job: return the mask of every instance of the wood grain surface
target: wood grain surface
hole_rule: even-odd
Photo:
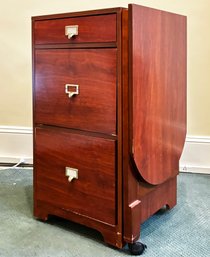
[[[116,49],[59,49],[50,50],[36,50],[35,55],[35,106],[36,110],[35,115],[35,123],[53,125],[110,134],[116,134],[116,70],[117,60]],[[79,95],[69,98],[65,91],[65,84],[75,84],[79,85]]]
[[[45,221],[49,215],[56,215],[93,228],[101,232],[106,243],[121,248],[127,243],[133,243],[138,240],[140,233],[140,224],[165,205],[172,207],[176,204],[176,176],[178,172],[179,160],[184,144],[186,132],[186,17],[133,4],[127,8],[117,8],[71,13],[40,16],[32,18],[33,54],[33,89],[34,157],[34,216]],[[79,25],[79,35],[69,40],[65,35],[65,27],[69,25]],[[65,91],[65,84],[79,84],[79,94],[69,98]],[[79,178],[69,182],[65,172],[65,167],[77,168],[79,172]]]
[[[36,128],[35,137],[36,137],[35,148],[36,161],[35,162],[35,183],[36,197],[35,201],[42,201],[62,209],[105,222],[113,225],[116,224],[116,212],[115,208],[116,200],[116,189],[115,185],[116,181],[115,158],[115,140],[105,139],[78,134],[71,133],[67,130],[48,128],[44,128]],[[78,169],[78,179],[75,179],[70,182],[65,174],[65,167]]]
[[[186,17],[164,12],[150,8],[141,7],[136,5],[131,5],[129,10],[130,24],[130,33],[131,74],[130,79],[132,90],[132,134],[133,140],[132,144],[133,152],[133,157],[140,174],[148,183],[155,184],[159,184],[165,181],[169,178],[178,174],[179,168],[179,161],[185,140],[186,130]]]
[[[82,17],[75,17],[59,19],[52,19],[39,21],[35,21],[34,29],[35,31],[35,44],[49,44],[64,43],[69,44],[93,42],[112,42],[116,41],[116,14],[108,14],[106,15],[101,15]],[[69,40],[65,34],[65,26],[69,26],[78,25],[78,36],[75,36]]]

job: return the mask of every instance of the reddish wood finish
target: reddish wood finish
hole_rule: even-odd
[[[164,205],[172,207],[176,204],[176,177],[178,170],[178,162],[183,146],[186,130],[186,22],[185,17],[135,5],[129,5],[129,10],[120,8],[54,15],[33,17],[33,52],[34,130],[34,216],[47,221],[49,215],[56,215],[93,228],[101,232],[106,243],[122,248],[126,242],[132,243],[139,239],[140,231],[140,224]],[[64,25],[70,25],[69,21],[80,22],[81,33],[71,41],[67,40],[64,35]],[[79,179],[69,183],[65,173],[65,166],[79,168]],[[65,86],[67,84],[79,84],[80,94],[70,99],[65,93]],[[90,27],[94,30],[91,36]]]
[[[35,122],[41,124],[46,124],[73,128],[111,134],[116,134],[116,67],[117,63],[116,49],[81,49],[63,50],[53,49],[51,50],[36,50],[35,55],[35,106],[36,110],[35,115]],[[79,95],[69,98],[65,91],[65,84],[79,84]]]
[[[97,136],[102,144],[97,149],[98,155],[105,153],[114,147],[114,152],[108,154],[109,158],[106,164],[102,163],[97,167],[93,168],[90,178],[97,177],[99,173],[94,172],[97,168],[106,169],[110,166],[110,173],[102,178],[108,181],[102,181],[102,185],[111,185],[106,187],[104,191],[99,180],[101,176],[93,182],[94,187],[96,191],[95,199],[92,204],[92,195],[86,195],[91,201],[88,203],[77,194],[80,204],[76,206],[75,201],[71,202],[71,198],[64,200],[65,194],[61,193],[59,199],[57,198],[58,205],[51,199],[50,201],[48,190],[42,188],[43,183],[47,183],[48,176],[40,176],[37,180],[37,174],[39,174],[44,167],[46,173],[50,175],[50,171],[44,163],[46,161],[50,165],[53,164],[46,159],[37,165],[36,160],[39,161],[37,151],[41,152],[42,148],[37,142],[37,137],[34,136],[34,216],[47,221],[49,214],[60,216],[96,229],[101,232],[106,242],[119,248],[124,246],[122,231],[122,159],[121,155],[122,143],[116,139],[122,136],[121,119],[116,119],[116,117],[121,115],[120,103],[121,73],[120,69],[121,59],[121,8],[114,9],[67,14],[32,17],[33,35],[33,58],[34,124],[34,128],[39,128],[41,124],[46,124],[41,126],[43,133],[51,135],[54,126],[71,128],[67,130],[63,128],[55,131],[62,131],[58,134],[68,133],[70,139],[75,134],[83,136],[84,139],[89,138],[93,145],[98,145]],[[116,35],[113,42],[107,40],[108,31],[103,42],[101,39],[104,26],[99,34],[92,37],[96,42],[81,41],[81,44],[69,44],[61,43],[57,44],[56,40],[51,43],[39,44],[35,40],[37,32],[34,28],[37,21],[51,20],[78,16],[80,20],[86,16],[97,15],[102,14],[114,14],[111,16],[116,18],[115,24],[111,30],[115,31]],[[82,97],[82,101],[78,101],[77,96],[72,99],[77,103],[77,108],[72,104],[72,109],[76,110],[70,124],[68,112],[62,123],[61,116],[58,115],[59,123],[54,124],[55,114],[59,106],[61,98],[56,102],[52,110],[53,101],[57,96],[54,91],[59,92],[60,89],[55,89],[50,85],[50,89],[53,93],[47,101],[47,90],[42,83],[49,86],[48,82],[54,82],[52,85],[56,87],[59,80],[70,76],[69,75],[82,81]],[[63,149],[59,148],[56,154],[52,148],[52,140],[48,150],[56,155],[59,151],[65,160],[74,152],[74,148],[68,138],[66,143],[64,138],[54,137],[54,141],[58,140],[58,144],[62,144],[66,145],[66,151],[63,155]],[[51,51],[57,52],[70,53],[74,60],[75,67],[72,63],[73,59],[69,60],[69,56],[65,61],[52,59],[56,57],[50,57]],[[82,164],[89,162],[94,166],[95,160],[91,153],[93,148],[89,146],[89,155],[81,154],[75,159],[84,158],[89,159]],[[43,100],[43,95],[45,95],[45,99],[49,104],[45,103],[41,108],[40,104]],[[40,195],[39,188],[46,191],[39,200]],[[43,114],[50,108],[52,109],[47,115]],[[56,170],[52,167],[54,180]],[[80,208],[78,212],[73,211],[75,207]],[[42,143],[45,144],[46,138],[42,137]],[[79,145],[75,151],[79,155]],[[86,140],[82,140],[81,144],[86,144]],[[109,196],[111,196],[111,203],[108,203]],[[63,208],[62,204],[67,205],[68,208]],[[77,118],[77,114],[80,115],[80,122]],[[53,66],[47,59],[51,59]],[[63,177],[64,171],[59,173]],[[62,72],[63,68],[68,74]],[[109,19],[105,23],[110,24]],[[102,143],[110,141],[106,148],[107,143]],[[104,196],[100,199],[101,193]],[[39,83],[36,78],[40,78]],[[47,199],[43,197],[47,194]],[[110,15],[104,15],[108,18]],[[39,90],[42,86],[42,92]],[[92,159],[88,158],[90,154]],[[98,202],[95,201],[98,196]],[[57,76],[60,77],[55,81]],[[59,61],[61,66],[58,65]]]
[[[124,88],[123,115],[124,119],[123,126],[124,171],[123,176],[124,180],[123,184],[124,200],[124,217],[123,235],[126,242],[133,243],[139,238],[140,232],[140,224],[164,205],[166,204],[172,208],[176,203],[176,175],[173,179],[168,179],[168,173],[173,174],[167,164],[167,160],[159,159],[160,154],[155,151],[152,157],[156,159],[158,169],[161,163],[163,170],[156,170],[155,163],[151,163],[153,167],[151,171],[150,178],[154,175],[154,179],[160,178],[167,181],[155,186],[150,184],[155,182],[148,178],[149,182],[145,181],[140,181],[139,174],[142,175],[142,169],[133,164],[133,149],[136,155],[134,157],[141,159],[143,155],[146,159],[153,142],[155,134],[150,130],[147,132],[144,128],[144,124],[141,120],[147,120],[147,115],[151,115],[150,110],[144,114],[145,109],[149,100],[149,95],[153,93],[150,88],[150,84],[146,84],[148,78],[148,83],[157,72],[150,67],[159,62],[158,57],[160,57],[163,64],[170,59],[165,48],[164,41],[168,40],[165,36],[158,34],[151,34],[151,29],[157,27],[146,22],[149,18],[158,23],[158,17],[153,9],[132,5],[130,5],[128,22],[129,26],[128,31],[124,30],[124,37],[129,39],[129,52],[128,59],[123,59],[124,75],[124,81],[127,81],[127,73],[128,67],[125,65],[129,63],[129,93],[126,84]],[[173,148],[168,157],[174,160],[173,167],[178,173],[178,158],[174,159],[174,155],[180,155],[182,150],[185,137],[186,123],[186,30],[185,17],[173,15],[175,20],[180,18],[181,24],[177,21],[177,26],[181,26],[179,38],[180,49],[175,48],[175,52],[181,54],[179,68],[175,65],[174,71],[178,77],[177,82],[180,88],[182,110],[175,105],[181,101],[172,97],[169,108],[175,108],[178,113],[176,113],[180,127],[174,124],[172,130],[180,140],[176,142],[175,147],[171,146]],[[160,47],[163,48],[162,55],[157,55],[158,51],[155,44],[151,45],[148,41],[148,36],[152,40],[157,41],[156,36],[163,36]],[[162,130],[166,130],[170,133],[164,111],[158,117],[163,119]],[[154,98],[154,107],[150,101],[149,106],[153,107],[154,111],[157,103]],[[159,149],[165,144],[162,136]],[[138,146],[139,140],[142,144],[141,152],[139,151]],[[154,18],[151,13],[147,18],[146,12],[154,12]],[[163,71],[160,64],[159,70],[161,70],[161,76],[164,76]],[[155,126],[155,116],[150,122]],[[145,54],[142,50],[143,47],[148,47]],[[180,69],[181,78],[177,75],[179,69]],[[142,111],[138,108],[138,104],[141,104]],[[138,138],[138,133],[141,133],[142,138]],[[146,99],[140,92],[144,92]],[[143,23],[147,28],[142,28]],[[173,52],[170,47],[168,52]],[[161,100],[165,100],[163,94]],[[161,25],[164,27],[164,20]],[[171,66],[169,70],[174,69]],[[175,78],[173,78],[173,83],[175,82]],[[151,156],[147,157],[151,160]],[[174,24],[171,28],[174,29]],[[141,35],[138,34],[141,30]],[[146,142],[145,138],[149,139]],[[170,94],[169,89],[167,93]],[[138,93],[138,100],[136,94]],[[160,92],[163,87],[158,91]],[[165,76],[167,77],[166,71]]]
[[[131,37],[130,52],[132,60],[131,78],[133,101],[132,119],[133,147],[133,157],[140,174],[148,183],[155,184],[159,184],[178,174],[178,164],[184,144],[186,132],[186,21],[185,17],[149,8],[146,8],[135,5],[130,5],[130,28]]]
[[[168,180],[164,183],[161,184],[157,186],[152,186],[148,187],[145,183],[139,183],[138,198],[141,199],[141,214],[140,223],[142,223],[149,218],[149,217],[160,209],[160,205],[162,208],[165,204],[169,209],[173,208],[176,204],[176,199],[177,195],[176,193],[177,189],[177,185],[176,176],[175,177]]]
[[[62,209],[105,222],[113,225],[116,224],[115,215],[115,206],[116,202],[115,189],[115,141],[101,138],[78,134],[71,133],[65,130],[48,128],[36,128],[35,136],[36,138],[35,147],[36,163],[36,175],[35,179],[36,183],[36,200],[50,204]],[[78,169],[78,179],[75,179],[70,182],[65,174],[65,167],[69,167]]]
[[[36,205],[34,211],[34,215],[45,222],[48,218],[48,214],[54,215],[60,217],[71,220],[71,221],[79,223],[97,230],[102,233],[105,242],[118,248],[122,248],[125,244],[125,243],[122,239],[122,235],[119,231],[117,226],[110,226],[110,224],[108,224],[101,222],[97,220],[91,219],[85,216],[79,215],[76,213],[70,212],[70,211],[58,208],[54,205],[45,203],[41,201],[36,201]]]
[[[130,165],[127,174],[128,181],[124,181],[124,195],[128,195],[124,201],[124,212],[126,216],[126,219],[124,219],[123,228],[124,226],[124,241],[130,243],[137,241],[140,235],[140,225],[147,219],[165,205],[171,209],[176,205],[176,201],[177,193],[176,195],[177,187],[176,176],[159,185],[151,185],[147,183],[138,181],[136,174],[133,173],[132,165]]]
[[[81,17],[75,17],[59,19],[55,19],[36,21],[34,26],[35,32],[35,44],[45,44],[68,43],[66,44],[72,43],[103,42],[112,42],[116,41],[116,14],[108,14],[104,15]],[[72,37],[74,38],[68,39],[65,35],[65,26],[69,26],[71,25],[78,25],[79,27],[78,32],[79,30],[78,36]]]

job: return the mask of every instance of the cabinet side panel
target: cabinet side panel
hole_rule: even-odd
[[[169,178],[178,174],[178,162],[182,151],[186,133],[186,17],[145,7],[134,5],[129,5],[130,35],[131,72],[130,81],[132,89],[132,127],[131,131],[133,139],[132,152],[134,160],[140,174],[144,180],[151,184],[159,184],[165,181]]]

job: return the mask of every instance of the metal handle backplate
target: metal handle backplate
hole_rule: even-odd
[[[78,35],[78,27],[80,26],[76,25],[71,25],[69,26],[65,26],[65,35],[69,38],[67,39],[71,39],[73,37]]]
[[[79,93],[79,85],[71,84],[66,84],[65,87],[65,92],[68,96],[70,98],[74,96],[74,95],[78,95]]]
[[[65,167],[65,174],[68,178],[69,183],[70,182],[74,179],[78,179],[78,169],[73,168],[69,167]]]

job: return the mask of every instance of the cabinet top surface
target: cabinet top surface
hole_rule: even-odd
[[[39,16],[34,16],[32,17],[32,21],[40,20],[55,19],[70,17],[74,17],[96,15],[108,14],[115,13],[120,13],[123,9],[126,10],[126,8],[118,7],[116,8],[109,8],[105,9],[91,10],[76,12],[72,12],[56,14],[43,15]]]
[[[177,15],[179,15],[171,12],[161,10],[149,7],[134,4],[130,4],[129,3],[128,8],[122,7],[106,8],[104,9],[88,10],[75,12],[71,12],[55,14],[44,15],[38,16],[34,16],[32,17],[32,21],[40,20],[55,19],[70,17],[74,17],[96,15],[106,14],[115,13],[121,13],[123,9],[124,10],[127,10],[133,6],[138,6],[138,8],[148,9],[152,9],[158,11],[172,14]],[[180,16],[184,16],[182,15],[180,15]]]

